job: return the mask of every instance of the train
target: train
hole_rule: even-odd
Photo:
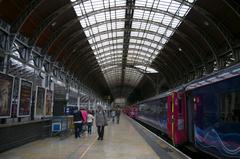
[[[122,111],[131,118],[136,119],[138,111],[139,111],[137,105],[132,105],[124,107]]]
[[[236,65],[227,69],[213,73],[200,79],[182,85],[153,97],[137,103],[136,105],[138,112],[135,112],[135,118],[159,130],[170,138],[175,146],[180,146],[186,144],[191,144],[196,148],[218,158],[240,158],[240,66]]]

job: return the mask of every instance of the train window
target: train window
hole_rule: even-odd
[[[220,117],[223,121],[228,122],[235,122],[239,123],[240,121],[240,91],[235,91],[237,92],[233,92],[227,93],[222,95],[220,105]]]

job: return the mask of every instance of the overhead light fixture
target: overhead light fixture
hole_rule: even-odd
[[[209,26],[209,22],[208,21],[204,21],[204,24],[205,26]]]
[[[178,49],[181,53],[182,49],[182,48],[178,48]]]
[[[50,24],[54,27],[56,24],[56,22],[52,22],[54,23]]]

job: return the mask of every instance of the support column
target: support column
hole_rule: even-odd
[[[3,71],[5,74],[7,71],[7,70],[9,62],[9,56],[5,54],[4,56],[4,60]]]

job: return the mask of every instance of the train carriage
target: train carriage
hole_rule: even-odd
[[[130,117],[134,119],[137,117],[138,111],[138,107],[136,105],[132,105],[130,106],[126,106],[123,110],[124,113]]]
[[[165,93],[167,94],[163,94],[160,96],[155,97],[144,101],[138,104],[139,106],[139,112],[137,118],[139,120],[154,127],[167,134],[168,130],[167,129],[167,95],[169,94]]]
[[[183,88],[179,88],[174,90],[166,92],[158,96],[149,99],[139,103],[139,112],[137,118],[142,121],[158,129],[168,135],[172,140],[175,145],[178,145],[183,143],[187,141],[186,135],[187,137],[186,117],[185,96],[181,89]]]
[[[155,97],[153,97],[138,103],[139,111],[137,119],[156,128],[165,133],[171,138],[174,145],[180,145],[188,142],[193,144],[197,148],[202,151],[204,151],[218,157],[231,158],[240,158],[240,66],[238,65],[209,75],[199,80],[193,81],[175,89],[163,93]]]
[[[203,81],[201,85],[198,85],[193,88],[192,89],[191,85],[186,88],[186,92],[188,99],[188,108],[189,112],[188,116],[189,134],[188,138],[190,142],[193,142],[198,149],[208,152],[217,156],[223,156],[227,158],[240,158],[240,76],[237,76],[226,79],[213,83],[210,83],[207,79]]]

